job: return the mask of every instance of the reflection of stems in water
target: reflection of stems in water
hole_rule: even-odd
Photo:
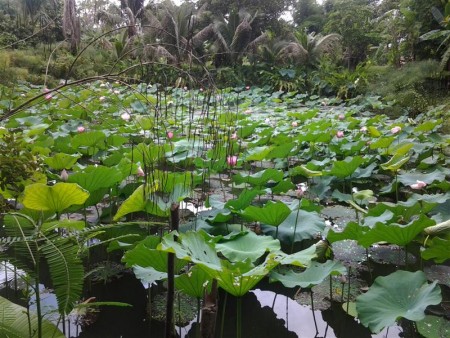
[[[201,299],[199,296],[197,299],[197,308],[196,329],[196,338],[200,338],[200,334],[201,332],[200,327],[200,323],[201,305]]]
[[[313,317],[315,327],[316,331],[316,336],[319,333],[317,323],[315,316],[314,304],[313,293],[312,288],[310,291],[311,302],[311,306]]]
[[[237,329],[236,333],[236,337],[239,338],[241,338],[242,330],[242,297],[238,297],[237,300],[237,320],[236,324],[237,324],[236,330]]]
[[[277,292],[274,297],[274,299],[272,305],[272,310],[273,310],[275,305],[276,299],[278,295]],[[300,292],[300,289],[299,290]]]
[[[224,326],[225,316],[227,300],[228,293],[226,292],[225,294],[223,307],[222,311],[221,326],[221,330],[220,337],[223,338]]]
[[[288,313],[288,303],[289,299],[288,297],[284,297],[286,298],[286,325],[285,323],[286,329],[289,329],[289,322],[288,317],[289,319],[288,315],[289,311]]]

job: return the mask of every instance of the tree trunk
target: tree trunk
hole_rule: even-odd
[[[70,45],[70,50],[73,55],[76,54],[80,44],[80,22],[77,16],[76,11],[76,5],[75,0],[64,0],[63,21],[63,33],[65,38],[69,41]]]

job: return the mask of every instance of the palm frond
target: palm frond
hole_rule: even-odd
[[[304,63],[308,58],[308,51],[300,44],[296,42],[289,42],[280,50],[277,56],[278,60],[286,60],[286,59],[292,62],[292,63],[299,64]]]
[[[250,23],[245,18],[237,27],[230,45],[230,49],[235,53],[239,53],[243,51],[247,46],[251,38],[251,34],[252,30]]]
[[[70,313],[76,303],[81,297],[83,285],[84,273],[83,265],[81,260],[78,256],[78,243],[72,238],[61,238],[54,236],[47,237],[46,243],[41,248],[42,253],[48,263],[53,286],[57,300],[59,313],[64,314]]]
[[[203,43],[210,39],[214,36],[214,24],[210,24],[204,28],[192,37],[192,45],[195,49],[196,48],[200,47]]]

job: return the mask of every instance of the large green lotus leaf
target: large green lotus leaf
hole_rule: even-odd
[[[372,228],[378,223],[384,223],[382,224],[390,223],[390,221],[392,221],[394,217],[394,213],[393,212],[389,210],[385,210],[381,215],[377,216],[366,216],[364,219],[364,226],[366,226]]]
[[[422,132],[422,133],[431,131],[438,126],[442,124],[442,119],[439,119],[435,120],[429,120],[424,122],[417,126],[414,130],[414,134],[416,134],[420,132]]]
[[[273,148],[267,156],[266,158],[269,159],[281,158],[282,159],[286,158],[290,153],[293,147],[294,147],[294,143],[285,143],[283,144],[282,144]]]
[[[396,171],[402,167],[403,165],[409,161],[410,157],[409,155],[397,155],[397,154],[393,156],[392,157],[388,162],[381,164],[381,168],[385,170]]]
[[[205,295],[205,291],[209,293],[211,291],[212,279],[205,271],[201,269],[196,264],[190,268],[188,272],[178,276],[175,279],[175,288],[193,297],[197,298],[201,298]]]
[[[407,186],[409,186],[416,183],[418,181],[416,180],[422,181],[428,184],[430,184],[436,181],[440,182],[445,180],[445,173],[439,170],[434,170],[433,172],[427,173],[412,172],[414,171],[403,173],[397,176],[398,181]]]
[[[144,211],[146,210],[147,204],[150,194],[156,190],[156,185],[147,184],[147,186],[142,184],[122,203],[113,219],[116,221],[128,214],[133,212]]]
[[[446,318],[429,315],[427,315],[424,319],[416,322],[417,328],[419,332],[423,337],[430,338],[437,338],[450,337],[450,321]]]
[[[233,215],[231,211],[225,208],[223,209],[213,209],[203,214],[204,217],[207,217],[206,220],[208,223],[219,224],[225,223],[232,219]]]
[[[387,149],[390,145],[395,139],[394,137],[382,137],[380,138],[374,142],[373,141],[370,145],[370,149]]]
[[[310,266],[312,260],[317,258],[317,248],[315,244],[308,248],[289,255],[285,255],[281,257],[280,258],[280,264],[283,265],[292,265],[302,267],[304,268]]]
[[[219,286],[232,295],[238,297],[245,295],[249,291],[274,268],[279,264],[276,253],[270,253],[262,264],[260,264],[255,267],[249,260],[242,262],[238,262],[232,263],[222,259],[221,269],[211,269],[211,267],[201,265],[201,268],[210,274],[210,276],[218,281]]]
[[[81,205],[86,201],[89,196],[89,193],[76,184],[72,183],[58,183],[53,186],[48,186],[41,183],[38,183],[27,186],[25,189],[23,202],[24,206],[30,209],[44,211],[51,211],[60,214],[66,209],[73,205]]]
[[[278,226],[290,215],[291,211],[289,207],[284,203],[280,201],[272,202],[274,201],[269,201],[261,208],[254,206],[250,206],[246,208],[242,214],[245,217],[251,220],[274,226]]]
[[[327,240],[332,243],[343,240],[353,240],[358,241],[363,238],[365,234],[370,228],[365,226],[361,226],[355,222],[349,222],[346,226],[343,231],[339,232],[335,232],[332,228],[327,234]]]
[[[68,182],[72,183],[76,183],[88,191],[93,192],[99,189],[104,188],[109,188],[118,183],[123,179],[122,173],[118,169],[101,166],[88,166],[83,172],[79,172],[71,174],[68,178]]]
[[[197,232],[189,231],[178,236],[176,232],[172,232],[164,236],[161,243],[158,247],[158,250],[175,253],[177,258],[206,266],[214,270],[221,270],[221,262],[212,244],[208,242],[209,235],[202,231]],[[179,237],[176,240],[175,236]]]
[[[358,317],[362,324],[367,327],[373,332],[378,332],[388,326],[393,325],[398,318],[402,317],[414,321],[422,320],[425,316],[424,312],[427,306],[441,303],[441,293],[436,281],[429,285],[425,275],[422,271],[413,272],[403,271],[399,270],[385,277],[377,277],[367,293],[359,296],[356,300],[356,308],[358,313]]]
[[[267,182],[272,181],[278,182],[282,180],[284,175],[282,171],[276,169],[270,168],[258,172],[254,174],[249,175],[242,173],[233,176],[233,181],[238,184],[247,183],[253,186],[264,186]]]
[[[271,188],[271,192],[274,194],[282,194],[295,189],[296,187],[292,182],[290,178],[283,180],[280,182],[275,186]]]
[[[352,157],[347,157],[345,160],[341,161],[335,161],[330,171],[326,172],[330,175],[335,176],[339,178],[345,178],[351,176],[361,164],[365,162],[365,159],[360,156],[356,156]]]
[[[44,162],[51,168],[57,170],[67,169],[71,169],[75,164],[80,156],[80,155],[77,154],[71,155],[64,153],[58,153],[50,157],[44,158]]]
[[[313,262],[304,272],[298,273],[291,270],[283,274],[275,272],[271,272],[270,277],[270,281],[278,281],[282,283],[285,287],[292,288],[296,287],[307,288],[317,285],[323,282],[329,275],[346,274],[347,270],[341,263],[336,261],[329,260],[325,263]]]
[[[427,248],[421,252],[422,257],[427,260],[432,259],[438,263],[442,263],[448,259],[450,259],[450,240],[443,239],[436,237],[427,242]]]
[[[89,132],[80,133],[74,136],[73,137],[71,143],[73,149],[76,149],[80,147],[95,147],[99,149],[104,149],[105,147],[104,140],[105,142],[106,136],[103,132],[99,131],[87,131]]]
[[[404,155],[408,153],[410,149],[414,147],[414,143],[408,142],[404,142],[400,143],[393,145],[390,146],[387,153],[390,155],[395,155],[400,156]]]
[[[249,149],[246,155],[244,155],[246,161],[261,161],[267,158],[268,158],[270,152],[272,151],[273,147],[271,146],[260,146],[262,147],[257,147]]]
[[[37,332],[38,328],[38,318],[36,314],[32,312],[30,312],[28,317],[26,308],[18,305],[0,296],[0,337],[11,338],[20,338],[29,337],[31,332]],[[47,338],[65,338],[65,336],[54,324],[44,318],[42,321],[42,336]]]
[[[240,236],[231,240],[223,241],[216,244],[216,250],[224,255],[228,259],[231,261],[243,261],[248,259],[252,262],[256,261],[260,257],[267,251],[275,251],[280,250],[280,242],[274,239],[270,236],[259,236],[253,232],[247,232],[244,236]]]
[[[300,209],[292,211],[284,221],[276,228],[269,225],[261,224],[261,228],[264,234],[270,235],[275,238],[275,237],[285,244],[292,244],[292,241],[297,242],[307,239],[314,238],[317,234],[322,233],[325,227],[324,220],[315,212],[311,212]]]
[[[141,267],[151,267],[158,271],[163,272],[167,272],[168,253],[166,252],[154,249],[150,249],[145,243],[139,243],[132,249],[126,251],[122,259],[122,260],[126,265],[128,267],[140,266]],[[179,272],[186,264],[186,262],[182,260],[176,259],[175,262],[175,273]]]
[[[265,193],[266,192],[262,190],[253,189],[249,190],[245,190],[239,194],[238,198],[237,199],[229,200],[224,204],[224,207],[228,208],[230,210],[235,211],[239,211],[244,209],[250,205],[254,198],[258,195]]]
[[[408,244],[417,237],[417,235],[423,231],[426,227],[434,225],[436,222],[421,213],[418,219],[413,220],[407,224],[399,224],[393,223],[391,224],[377,223],[374,228],[365,233],[363,237],[358,240],[359,244],[366,248],[375,243],[380,242],[387,242],[391,244],[395,244],[400,246],[404,246]]]
[[[153,284],[157,282],[158,281],[163,280],[167,278],[167,272],[161,271],[159,271],[150,266],[148,267],[144,267],[136,265],[134,266],[133,267],[133,271],[137,279],[138,278],[142,282],[146,284]]]

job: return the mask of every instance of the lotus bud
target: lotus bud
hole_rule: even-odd
[[[60,177],[61,181],[67,182],[65,181],[67,181],[69,176],[66,170],[67,169],[63,169],[60,174]]]
[[[172,139],[174,135],[175,134],[171,131],[167,132],[167,137],[168,139]]]
[[[234,155],[232,156],[228,156],[227,159],[227,164],[231,167],[236,166],[238,157]]]
[[[86,132],[85,131],[85,127],[83,126],[78,126],[77,128],[77,132],[80,133]]]
[[[391,131],[392,134],[396,134],[400,132],[401,131],[401,127],[400,126],[396,126],[392,128]]]
[[[144,171],[141,167],[140,165],[137,169],[136,175],[139,177],[143,177],[145,176],[145,172]]]
[[[344,132],[342,131],[337,131],[336,133],[336,137],[339,138],[343,138],[344,136]]]

